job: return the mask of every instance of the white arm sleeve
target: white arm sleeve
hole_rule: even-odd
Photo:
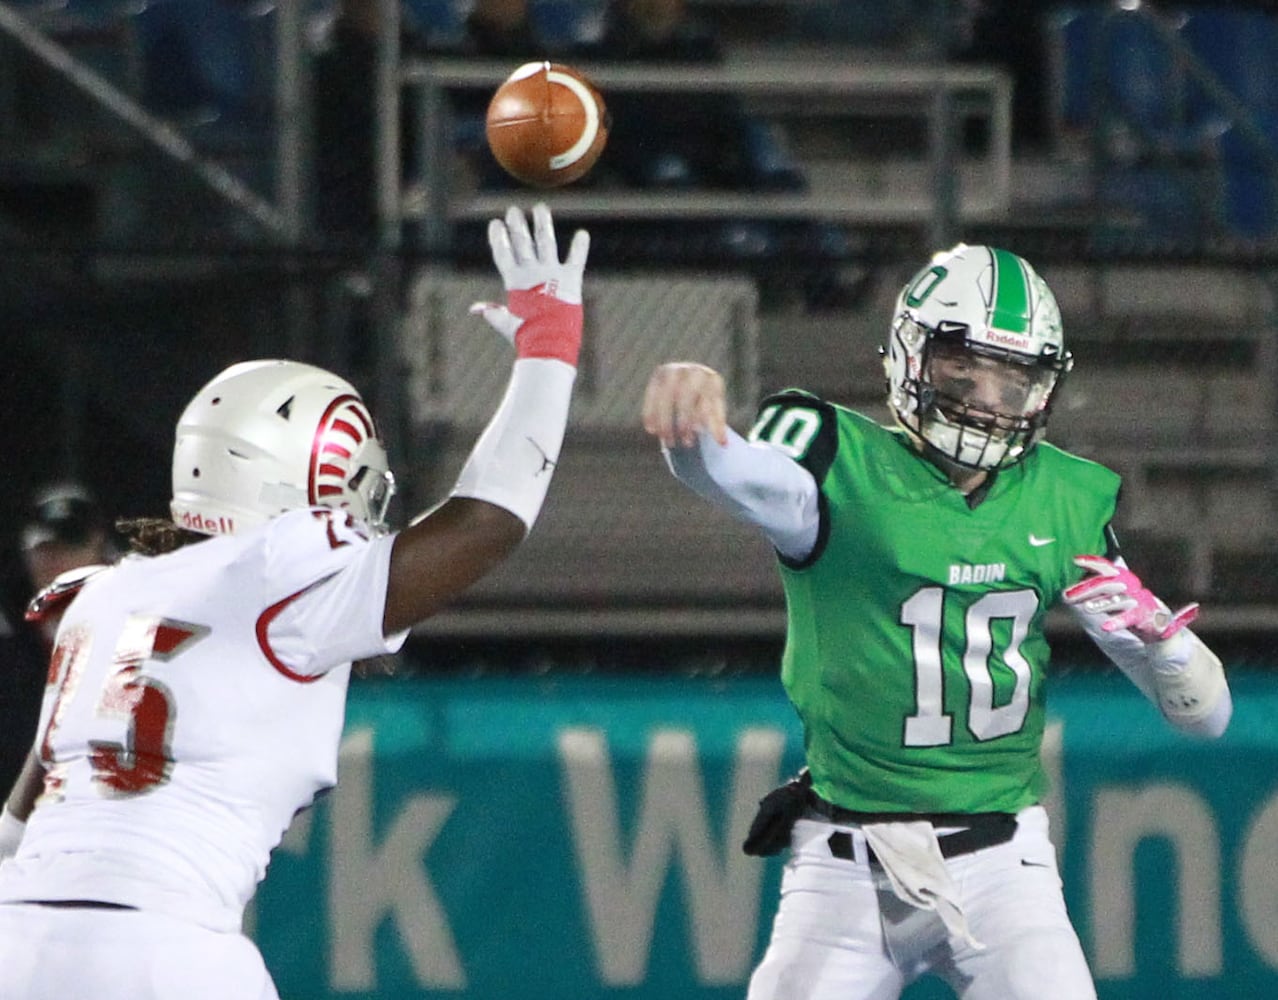
[[[476,498],[499,506],[518,516],[529,530],[536,521],[551,482],[565,432],[576,368],[562,361],[548,358],[519,358],[514,363],[505,395],[464,465],[452,491],[452,496]]]
[[[1171,638],[1147,645],[1125,628],[1106,633],[1101,627],[1108,618],[1107,614],[1092,614],[1076,604],[1070,608],[1089,636],[1106,655],[1160,710],[1169,723],[1188,734],[1215,739],[1224,733],[1232,713],[1232,699],[1220,661],[1192,630],[1183,629]]]
[[[727,446],[721,446],[707,433],[699,433],[697,445],[685,448],[662,448],[672,474],[696,493],[723,508],[737,518],[760,527],[780,554],[799,562],[811,553],[817,541],[819,526],[818,486],[810,472],[778,449],[765,443],[751,443],[729,428]]]

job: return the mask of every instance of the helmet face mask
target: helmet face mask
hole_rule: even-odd
[[[176,525],[204,534],[233,533],[251,528],[289,510],[319,505],[345,511],[377,533],[386,531],[386,510],[394,491],[394,480],[371,416],[356,390],[346,381],[322,369],[293,361],[250,361],[231,366],[199,391],[179,419],[173,461],[171,515]]]
[[[897,421],[926,452],[958,467],[981,470],[1004,468],[1023,459],[1044,433],[1054,393],[1073,360],[1064,348],[1059,310],[1048,287],[1023,258],[999,249],[959,245],[916,274],[899,295],[884,360],[889,383],[889,405]]]

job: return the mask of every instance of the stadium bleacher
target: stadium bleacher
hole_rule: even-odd
[[[1102,202],[1115,210],[1133,212],[1150,236],[1165,238],[1180,234],[1262,241],[1278,234],[1273,177],[1278,163],[1278,90],[1272,69],[1278,54],[1278,34],[1273,15],[1260,9],[1239,10],[1212,4],[1185,4],[1154,10],[1139,5],[1093,4],[1060,5],[1046,20],[1057,97],[1053,115],[1058,142],[1086,145],[1088,155],[1095,154]]]
[[[1121,468],[1129,482],[1125,527],[1137,547],[1183,568],[1176,585],[1184,595],[1226,592],[1237,602],[1251,598],[1240,563],[1241,532],[1221,512],[1244,511],[1254,545],[1275,545],[1268,440],[1275,430],[1273,326],[1278,307],[1262,270],[1227,264],[1230,248],[1263,253],[1275,235],[1274,164],[1256,151],[1273,132],[1273,16],[1189,5],[1157,10],[1099,3],[1060,5],[1041,19],[1059,97],[1054,110],[1056,145],[1045,161],[1015,163],[1015,203],[972,228],[983,238],[997,238],[1039,260],[1062,301],[1079,362],[1054,421],[1054,437]],[[595,232],[594,262],[603,272],[645,274],[672,267],[701,275],[743,274],[758,289],[759,390],[796,384],[884,416],[877,351],[895,290],[927,247],[917,220],[857,223],[818,214],[628,216],[606,210],[582,220]],[[122,90],[196,139],[205,155],[220,157],[244,177],[271,158],[274,9],[224,0],[67,0],[66,4],[27,3],[20,9],[74,54],[80,42],[68,25],[120,26],[116,61],[94,57]],[[88,160],[81,176],[98,178],[105,192],[91,210],[114,219],[116,242],[175,234],[208,211],[186,197],[157,198],[163,165],[134,166],[123,143],[111,163]],[[883,185],[913,177],[891,155],[912,130],[883,123],[884,146],[866,138],[838,145],[827,123],[786,120],[783,138],[801,168],[820,155],[844,155],[839,170],[814,174]],[[871,32],[847,5],[844,43],[858,52],[917,52],[908,3],[892,4]],[[629,517],[638,535],[647,530],[622,495],[606,514],[574,508],[590,499],[568,476],[564,494],[564,523],[590,516],[610,525],[622,566],[651,566],[650,557],[624,549]],[[594,0],[535,0],[530,9],[543,30],[560,38],[589,36],[601,10]],[[616,426],[592,429],[583,444],[582,482],[604,473],[608,447],[621,447],[635,462],[652,460],[646,443]],[[777,18],[751,16],[780,2],[712,4],[699,7],[720,19],[745,10],[725,36],[734,45],[754,22],[776,33]],[[445,38],[460,29],[463,6],[413,0],[405,6],[406,24],[430,21]],[[458,225],[448,252],[457,268],[482,267],[487,253],[480,223]],[[1174,246],[1178,263],[1129,266],[1103,255],[1143,246],[1147,257]],[[812,10],[783,6],[790,41],[809,45]],[[729,539],[720,564],[708,559],[702,597],[711,603],[714,580],[734,580]],[[31,217],[8,212],[0,193],[0,241],[34,231]],[[1221,266],[1186,270],[1185,251],[1227,254]],[[617,595],[653,595],[658,574],[650,582],[612,580]],[[733,592],[771,597],[764,578],[748,573]],[[145,205],[148,191],[154,203],[133,218],[108,206]],[[162,208],[166,219],[187,221],[156,227],[153,212]],[[308,8],[317,23],[333,11],[322,5]],[[761,178],[757,205],[773,196]],[[1078,223],[1057,224],[1073,206]],[[779,126],[760,116],[760,130]]]

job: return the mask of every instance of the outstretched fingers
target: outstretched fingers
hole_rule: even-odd
[[[1100,596],[1120,594],[1127,592],[1129,581],[1124,577],[1120,568],[1111,561],[1098,556],[1081,555],[1074,557],[1073,562],[1091,575],[1064,590],[1063,597],[1067,602],[1074,603]]]
[[[533,227],[533,239],[537,259],[544,264],[558,264],[559,260],[556,236],[549,207],[545,203],[539,202],[532,207]]]
[[[526,265],[536,260],[537,256],[534,249],[534,244],[525,215],[517,206],[509,206],[505,216],[505,227],[509,234],[509,239],[513,252],[514,262],[519,265]]]
[[[579,273],[584,270],[590,247],[590,236],[586,230],[576,230],[570,244],[567,265]]]
[[[514,253],[507,225],[501,219],[491,219],[488,225],[487,232],[490,248],[494,263],[503,279],[511,272],[515,265]]]
[[[1100,556],[1088,555],[1079,555],[1074,557],[1073,561],[1075,565],[1091,573],[1107,577],[1114,577],[1121,573],[1120,567],[1110,560]]]

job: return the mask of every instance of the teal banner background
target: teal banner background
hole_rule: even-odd
[[[668,1000],[724,1000],[743,996],[750,971],[764,948],[777,898],[782,859],[747,859],[738,846],[759,795],[801,766],[801,739],[796,721],[775,679],[553,678],[542,679],[393,680],[352,687],[338,788],[297,821],[273,859],[249,921],[285,1000],[451,997],[460,1000]],[[1181,737],[1123,678],[1088,674],[1057,678],[1052,693],[1047,759],[1055,778],[1052,811],[1069,903],[1104,999],[1157,997],[1161,1000],[1278,996],[1278,682],[1262,676],[1233,676],[1235,719],[1223,740],[1208,743]],[[908,1000],[938,1000],[953,995],[939,983],[924,980],[907,991]]]

